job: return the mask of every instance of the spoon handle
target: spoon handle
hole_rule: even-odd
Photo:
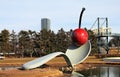
[[[56,53],[52,53],[42,57],[36,59],[28,62],[24,64],[23,63],[22,69],[31,69],[39,67],[52,59],[59,55],[62,55],[65,59],[68,65],[71,66],[72,66],[72,65],[67,56],[62,52],[54,52]]]

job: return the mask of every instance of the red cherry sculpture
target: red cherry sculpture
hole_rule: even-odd
[[[73,42],[80,46],[81,45],[85,44],[88,40],[88,34],[86,30],[81,28],[77,28],[79,29],[75,29],[72,34],[72,38]]]

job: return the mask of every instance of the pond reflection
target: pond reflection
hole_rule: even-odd
[[[89,69],[76,72],[72,72],[71,77],[120,77],[120,66],[113,66],[115,67],[111,66],[113,67],[98,67],[93,69]]]

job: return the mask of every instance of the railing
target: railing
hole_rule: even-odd
[[[107,36],[112,37],[116,36],[120,36],[120,33],[100,33],[100,35],[95,34],[98,36],[104,36],[102,37]]]

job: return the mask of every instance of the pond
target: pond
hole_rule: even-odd
[[[89,69],[88,69],[80,71],[74,72],[75,71],[72,72],[70,77],[120,77],[120,66],[100,66],[95,68]]]
[[[98,66],[93,68],[92,68],[79,71],[74,72],[76,71],[74,71],[68,75],[63,77],[120,77],[120,66]],[[20,68],[21,67],[11,66],[9,67],[0,67],[0,70],[11,70],[16,68]]]
[[[19,69],[21,67],[12,66],[8,66],[6,67],[0,67],[0,70],[8,70],[17,69],[15,68]]]

